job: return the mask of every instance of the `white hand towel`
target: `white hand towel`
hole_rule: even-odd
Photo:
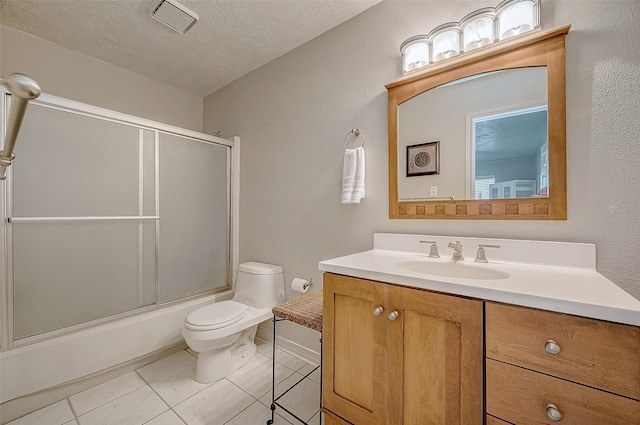
[[[343,204],[347,204],[360,203],[361,198],[365,198],[365,155],[363,146],[358,148],[345,150],[343,168],[342,196],[341,200]]]
[[[351,197],[352,197],[355,180],[356,164],[356,158],[355,149],[345,149],[344,155],[343,168],[342,191],[341,203],[346,204],[351,203]]]
[[[352,203],[360,203],[360,199],[365,198],[365,152],[363,147],[359,147],[355,149],[356,153],[356,168],[354,184],[353,192],[351,200]]]

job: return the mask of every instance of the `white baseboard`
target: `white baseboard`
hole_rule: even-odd
[[[276,336],[276,347],[303,360],[308,363],[317,365],[320,364],[320,353],[312,350],[288,339],[281,336]],[[257,332],[256,337],[264,341],[271,342],[273,338],[273,333],[263,328],[259,327]]]

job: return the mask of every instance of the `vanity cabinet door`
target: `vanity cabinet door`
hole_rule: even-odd
[[[501,420],[490,415],[486,415],[486,425],[512,425],[507,422]]]
[[[483,425],[483,302],[367,280],[325,273],[323,285],[323,407],[356,425]]]
[[[386,389],[386,318],[385,285],[369,281],[325,273],[323,281],[323,407],[356,424],[381,425],[386,423],[387,394]]]
[[[351,423],[346,421],[338,416],[329,411],[325,409],[322,409],[323,413],[323,419],[322,423],[325,425],[352,425]]]
[[[386,285],[388,310],[385,315],[388,328],[388,404],[390,425],[483,425],[483,302],[414,289]]]

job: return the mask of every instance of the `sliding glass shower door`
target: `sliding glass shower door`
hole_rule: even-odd
[[[189,142],[186,138],[176,135],[160,133],[159,139],[160,159],[160,205],[161,217],[160,224],[158,302],[166,302],[210,290],[212,281],[227,283],[229,250],[229,187],[228,148],[207,143]]]
[[[15,152],[17,157],[7,181],[6,206],[8,221],[6,257],[10,317],[13,322],[11,339],[15,340],[133,312],[190,296],[228,288],[230,281],[230,146],[159,130],[149,126],[103,116],[88,106],[85,111],[56,105],[50,100],[31,103],[26,113]]]

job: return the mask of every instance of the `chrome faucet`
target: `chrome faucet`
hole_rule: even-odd
[[[437,242],[435,241],[424,241],[422,240],[418,242],[421,243],[427,243],[432,244],[430,248],[430,250],[429,257],[434,258],[440,258],[439,252],[438,251]]]
[[[447,247],[454,249],[453,250],[452,260],[455,261],[464,260],[464,258],[462,252],[462,245],[459,241],[454,242],[456,243],[450,242]]]
[[[500,248],[500,245],[479,244],[475,260],[475,262],[486,263],[488,262],[485,252],[484,248]]]

